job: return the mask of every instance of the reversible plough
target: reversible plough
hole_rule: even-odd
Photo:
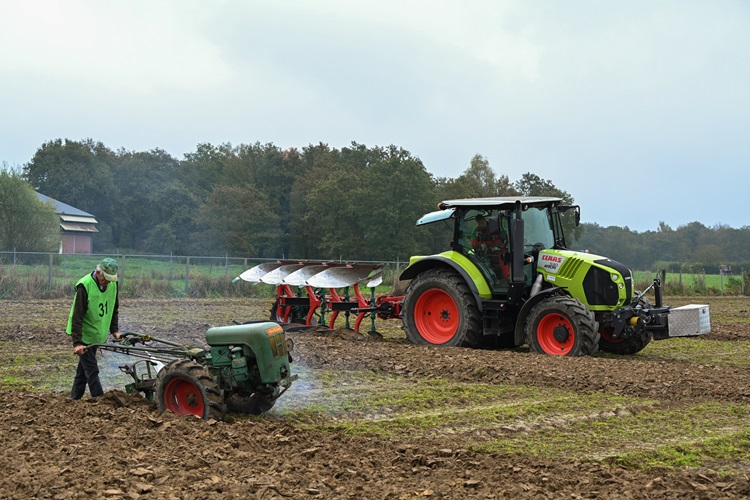
[[[354,315],[353,331],[359,332],[363,320],[369,317],[371,321],[371,331],[375,331],[375,317],[383,319],[399,318],[403,296],[391,295],[375,296],[375,287],[382,283],[383,275],[383,264],[361,264],[357,263],[294,261],[278,261],[263,263],[249,269],[233,280],[235,282],[241,280],[256,284],[261,283],[276,286],[276,299],[272,307],[270,319],[284,325],[303,325],[307,327],[326,325],[332,330],[340,313],[344,314],[346,328],[351,328],[351,320]],[[370,299],[363,296],[361,286],[371,289]],[[330,313],[327,323],[325,316]]]

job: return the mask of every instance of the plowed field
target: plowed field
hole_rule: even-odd
[[[0,498],[416,498],[742,498],[750,496],[750,317],[750,300],[741,298],[673,299],[666,301],[675,306],[691,302],[710,304],[712,331],[709,335],[653,342],[638,355],[622,358],[600,353],[588,358],[556,358],[529,353],[528,349],[500,350],[419,347],[407,344],[397,321],[377,322],[378,335],[358,335],[341,327],[336,333],[294,333],[294,370],[300,378],[271,411],[259,417],[229,414],[222,423],[162,414],[145,399],[122,392],[127,379],[116,367],[128,360],[114,353],[100,352],[105,397],[72,401],[66,398],[77,361],[64,330],[70,305],[68,301],[0,301],[0,441]],[[268,301],[175,299],[171,300],[125,300],[120,308],[121,329],[202,344],[205,328],[268,317]]]

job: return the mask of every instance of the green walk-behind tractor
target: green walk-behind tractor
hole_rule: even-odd
[[[669,307],[662,305],[661,285],[658,280],[640,292],[634,290],[632,273],[626,266],[609,258],[566,248],[564,227],[574,228],[580,221],[579,206],[564,206],[562,199],[549,197],[499,197],[442,201],[438,206],[439,210],[423,216],[416,225],[442,222],[452,226],[451,249],[436,255],[413,257],[399,278],[410,281],[401,306],[401,315],[408,338],[412,343],[457,346],[514,346],[528,344],[532,351],[554,355],[577,356],[594,354],[598,349],[619,354],[633,354],[640,351],[653,339],[669,338]],[[654,305],[645,296],[650,291],[654,294]]]
[[[169,410],[179,415],[192,415],[205,419],[221,420],[227,410],[257,415],[269,410],[297,377],[290,370],[292,342],[287,339],[281,326],[273,322],[264,321],[210,328],[205,333],[207,347],[182,344],[144,334],[130,332],[122,334],[121,342],[113,343],[91,344],[97,348],[124,354],[141,359],[118,367],[133,378],[133,382],[124,387],[128,393],[139,392],[156,403],[161,411]]]

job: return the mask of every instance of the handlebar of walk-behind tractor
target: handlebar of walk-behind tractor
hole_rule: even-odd
[[[182,344],[144,334],[133,332],[126,332],[121,334],[121,338],[115,342],[109,343],[97,343],[86,346],[86,350],[93,347],[100,349],[146,359],[164,362],[169,362],[181,358],[186,358],[198,360],[205,358],[206,350],[200,347]]]

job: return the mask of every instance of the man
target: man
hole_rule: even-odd
[[[91,397],[97,397],[104,394],[99,378],[99,370],[96,358],[96,348],[87,348],[91,344],[106,342],[110,331],[117,341],[120,337],[118,323],[118,312],[119,308],[117,279],[118,265],[114,259],[105,258],[97,266],[94,272],[83,277],[76,284],[76,295],[70,313],[66,333],[71,335],[74,347],[74,353],[80,357],[70,396],[74,400],[81,399],[88,384]]]
[[[477,225],[472,234],[471,242],[476,252],[480,255],[490,257],[490,262],[499,270],[501,278],[508,280],[510,276],[510,267],[503,257],[507,250],[507,232],[500,220],[493,219],[493,222],[497,222],[492,230],[488,227],[488,222],[483,215],[479,214],[474,218]]]
[[[488,241],[490,238],[487,221],[486,221],[485,217],[480,214],[475,217],[475,221],[477,225],[472,232],[471,240],[472,244],[475,248],[480,246],[484,246],[486,241]]]

